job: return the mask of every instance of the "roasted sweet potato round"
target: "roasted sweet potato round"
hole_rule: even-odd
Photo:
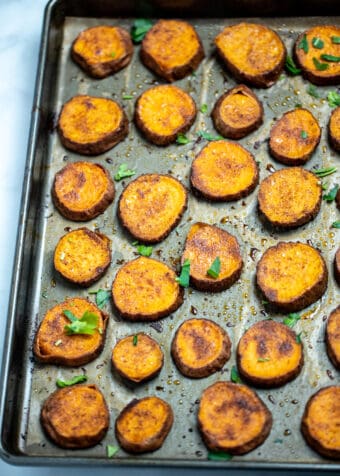
[[[250,194],[258,184],[259,174],[257,165],[252,154],[237,143],[226,141],[213,141],[202,149],[193,161],[191,171],[191,185],[194,191],[199,195],[209,200],[216,201],[233,201],[244,197]]]
[[[78,385],[64,388],[56,391],[50,395],[43,405],[41,412],[41,422],[45,431],[55,444],[63,448],[76,449],[85,448],[93,446],[100,442],[104,437],[108,430],[110,418],[108,408],[103,395],[95,385],[90,384],[88,385]]]
[[[48,310],[39,326],[34,342],[34,353],[38,360],[44,363],[56,364],[67,366],[78,366],[83,365],[95,359],[101,352],[105,342],[106,330],[108,315],[101,310],[94,304],[86,299],[82,298],[70,298]],[[86,313],[91,313],[96,315],[98,319],[98,324],[93,334],[68,334],[64,327],[71,323],[64,313],[64,311],[70,311],[76,318],[80,319]]]
[[[160,398],[154,396],[150,396],[138,400],[134,399],[125,407],[119,415],[116,421],[115,428],[116,437],[119,443],[124,450],[131,453],[141,453],[154,451],[160,448],[164,442],[173,424],[173,413],[169,404]]]
[[[289,229],[298,227],[314,219],[320,209],[322,197],[322,190],[320,180],[312,173],[300,167],[294,167],[289,169],[282,169],[275,172],[270,175],[260,184],[258,197],[259,209],[260,213],[270,224],[279,228]]]
[[[326,342],[327,352],[330,359],[333,363],[336,368],[340,370],[340,304],[337,308],[332,311],[328,319],[326,329]]]
[[[133,45],[129,33],[124,29],[118,26],[113,26],[101,25],[86,29],[79,34],[72,44],[71,55],[74,61],[91,76],[95,78],[104,78],[120,70],[129,64],[132,58],[133,52]]]
[[[303,363],[303,359],[302,344],[297,342],[296,335],[288,326],[271,320],[267,320],[254,323],[243,335],[238,343],[237,352],[237,359],[238,369],[243,379],[252,384],[259,387],[270,388],[281,386],[292,380],[300,373]]]
[[[334,258],[334,272],[335,278],[339,286],[340,286],[340,246],[337,250],[337,251]]]
[[[84,155],[98,155],[110,149],[125,138],[128,133],[128,119],[122,107],[116,102],[110,99],[83,95],[79,95],[74,97],[64,104],[59,117],[58,126],[58,130],[61,142],[66,148]]]
[[[340,57],[340,47],[339,43],[334,42],[332,38],[340,36],[340,28],[337,26],[317,25],[302,33],[297,39],[294,48],[294,53],[297,63],[302,69],[302,75],[311,82],[317,85],[338,85],[340,81],[340,62],[325,59],[322,55]],[[320,46],[314,46],[316,38]]]
[[[340,434],[339,430],[340,422],[340,386],[330,386],[321,389],[310,398],[306,406],[301,425],[301,431],[307,442],[312,448],[324,457],[335,459],[340,459]]]
[[[229,288],[238,280],[241,274],[243,263],[239,245],[236,238],[227,232],[217,227],[198,222],[192,225],[188,233],[182,258],[182,263],[189,259],[190,265],[190,283],[197,289],[201,291],[219,292]],[[213,263],[219,257],[220,265],[220,271],[217,277],[213,277],[207,273]]]
[[[203,440],[208,449],[214,451],[224,451],[234,455],[239,455],[247,453],[262,444],[269,435],[272,425],[272,417],[270,412],[262,401],[254,391],[244,385],[235,384],[230,382],[217,382],[212,385],[203,391],[200,401],[198,416],[198,426],[203,438]]]
[[[176,274],[170,267],[159,261],[145,257],[140,257],[123,265],[117,273],[112,288],[112,293],[114,305],[120,316],[128,320],[135,321],[153,321],[169,315],[176,310],[183,303],[183,290],[176,281]]]
[[[171,353],[175,363],[180,372],[187,377],[196,378],[202,378],[210,375],[221,369],[230,358],[231,342],[225,330],[213,321],[205,319],[191,319],[185,321],[177,330],[171,345]]]
[[[64,278],[76,284],[87,287],[99,279],[105,273],[111,262],[111,243],[108,237],[98,232],[94,232],[84,227],[72,231],[66,234],[59,240],[54,253],[54,267]]]
[[[329,139],[332,146],[336,151],[340,152],[340,106],[333,111],[330,117],[328,128]]]
[[[155,340],[142,332],[137,334],[128,336],[117,342],[112,352],[112,363],[114,368],[123,378],[136,383],[140,383],[150,379],[157,375],[160,371],[163,365],[164,355],[159,345]]]
[[[263,122],[263,108],[262,104],[254,93],[246,85],[238,85],[223,94],[217,101],[211,114],[215,128],[225,137],[233,139],[240,139],[244,137],[260,127]]]
[[[195,103],[191,96],[181,89],[173,85],[161,85],[149,89],[143,93],[137,100],[135,112],[135,121],[137,126],[149,141],[157,145],[164,146],[169,144],[175,142],[179,133],[184,133],[189,130],[195,119],[197,111]]]
[[[168,175],[152,174],[145,174],[130,182],[121,195],[118,206],[118,216],[122,224],[130,233],[134,238],[145,243],[157,243],[166,238],[179,222],[187,206],[187,192],[185,187],[176,179]]]
[[[302,108],[296,108],[295,110],[286,112],[273,126],[270,133],[269,149],[272,156],[281,163],[288,165],[303,165],[308,161],[318,145],[321,137],[321,130],[317,121],[310,111]]]
[[[217,51],[219,55],[229,71],[234,75],[236,79],[256,87],[267,88],[273,85],[279,77],[284,67],[286,56],[286,49],[279,35],[269,28],[263,25],[243,22],[238,24],[226,27],[216,36],[215,41]]]
[[[328,272],[323,258],[317,250],[309,245],[298,242],[279,242],[278,244],[266,250],[257,265],[256,279],[258,287],[262,292],[266,301],[278,310],[284,312],[293,312],[298,311],[308,306],[318,300],[326,291],[328,279]]]
[[[71,220],[78,221],[86,221],[94,218],[105,211],[107,207],[111,204],[114,198],[115,192],[114,184],[108,172],[102,165],[83,161],[68,164],[56,174],[52,190],[52,195],[55,206],[63,216]]]
[[[168,20],[159,20],[148,32],[143,39],[142,46],[140,51],[142,62],[155,73],[170,82],[180,79],[195,71],[204,57],[204,50],[200,39],[193,26],[184,21],[170,19]]]

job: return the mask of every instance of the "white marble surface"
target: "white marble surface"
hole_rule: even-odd
[[[32,103],[43,13],[46,0],[0,0],[0,63],[1,67],[0,82],[0,126],[1,148],[0,171],[0,220],[2,224],[0,236],[0,306],[2,317],[0,321],[0,356],[2,350],[10,287],[21,192],[21,188],[23,179]],[[0,460],[0,475],[18,476],[63,475],[71,470],[74,476],[85,476],[94,473],[92,468],[48,468],[14,467]],[[97,475],[112,474],[127,475],[131,476],[140,475],[173,475],[180,470],[160,469],[119,469],[102,468],[96,469]],[[229,475],[258,476],[264,472],[228,471]],[[201,474],[213,474],[219,476],[227,472],[202,470]],[[197,473],[197,470],[181,470],[181,473],[191,476]],[[298,473],[303,476],[309,473]],[[277,473],[283,475],[289,473]],[[318,472],[320,476],[324,473]],[[295,474],[290,472],[290,476]]]

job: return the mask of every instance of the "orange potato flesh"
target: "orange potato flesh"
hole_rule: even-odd
[[[285,325],[274,321],[264,321],[258,322],[245,332],[239,342],[237,351],[238,359],[238,368],[243,377],[248,378],[252,383],[270,387],[283,384],[295,377],[301,368],[303,360],[302,345],[296,342],[296,334]]]
[[[104,235],[93,232],[86,228],[80,228],[64,235],[59,241],[56,247],[54,255],[54,265],[57,271],[63,275],[67,279],[81,285],[88,285],[100,278],[111,262],[110,240]]]
[[[310,157],[319,143],[321,134],[321,130],[314,116],[306,109],[298,108],[284,114],[281,119],[276,122],[271,131],[269,145],[272,155],[278,160],[289,165],[299,165],[305,163]],[[306,138],[302,137],[303,133],[307,134]]]
[[[329,132],[331,144],[332,144],[335,150],[340,151],[340,106],[339,106],[332,112],[329,123]]]
[[[326,330],[326,341],[328,354],[333,362],[334,366],[340,369],[340,306],[338,306],[330,315],[328,319]]]
[[[268,435],[271,427],[271,416],[267,408],[252,390],[244,385],[239,385],[229,382],[218,382],[205,389],[201,397],[198,415],[198,419],[199,427],[202,433],[204,441],[208,448],[214,451],[225,451],[234,454],[244,454],[263,442]]]
[[[312,173],[299,167],[294,167],[289,169],[282,169],[273,173],[266,178],[260,185],[258,198],[260,211],[262,212],[268,221],[274,225],[284,227],[293,227],[301,225],[309,221],[316,215],[320,208],[322,195],[322,190],[320,180]]]
[[[120,340],[113,349],[112,354],[112,363],[116,370],[124,377],[134,382],[141,382],[146,380],[157,374],[163,366],[163,353],[157,342],[147,335],[142,333],[135,334],[135,336],[131,335]],[[134,338],[136,342],[134,345]]]
[[[179,221],[186,207],[187,201],[187,193],[185,188],[179,181],[172,177],[164,175],[152,174],[147,174],[139,177],[128,185],[123,192],[119,201],[119,206],[118,211],[120,220],[123,224],[136,239],[143,242],[154,243],[159,242],[167,236]]]
[[[246,196],[254,189],[258,181],[258,169],[252,154],[245,149],[240,145],[236,143],[225,141],[213,141],[203,148],[192,163],[191,182],[192,186],[206,197],[211,199],[224,201],[233,200]]]
[[[145,257],[140,257],[124,265],[118,272],[112,286],[112,294],[114,303],[119,313],[124,317],[131,320],[153,320],[166,316],[178,308],[182,301],[182,293],[178,284],[175,280],[176,276],[175,272],[165,264],[153,259]]]
[[[219,106],[219,111],[222,121],[232,128],[247,128],[257,121],[263,112],[261,105],[254,95],[248,93],[249,89],[244,86],[239,86],[234,88],[230,94],[226,95]]]
[[[35,338],[34,351],[36,356],[42,361],[55,363],[59,363],[65,365],[81,365],[94,359],[97,355],[103,343],[103,333],[106,328],[106,317],[95,305],[86,299],[82,298],[71,298],[51,308],[46,314],[39,328]],[[72,312],[77,319],[81,318],[84,312],[88,311],[98,316],[98,324],[97,328],[92,335],[86,334],[78,334],[68,335],[63,328],[71,323],[69,319],[62,313],[66,310]]]

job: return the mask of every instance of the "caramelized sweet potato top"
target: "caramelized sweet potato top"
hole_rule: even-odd
[[[264,113],[260,102],[259,101],[249,88],[243,85],[239,85],[234,88],[225,95],[219,106],[219,112],[222,120],[231,127],[239,129],[240,128],[246,128],[250,126]]]
[[[336,150],[340,151],[340,106],[338,106],[332,113],[330,118],[329,125],[329,132],[331,139],[331,141],[333,145]]]

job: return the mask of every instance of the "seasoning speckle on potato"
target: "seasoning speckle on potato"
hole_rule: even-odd
[[[41,423],[46,433],[54,443],[63,448],[74,449],[88,448],[95,445],[101,441],[107,432],[109,425],[109,411],[103,395],[95,385],[91,384],[87,385],[79,385],[63,388],[54,392],[48,398],[44,403],[41,412]]]
[[[330,118],[328,126],[328,131],[330,143],[334,149],[338,152],[340,152],[340,106],[335,109],[334,110],[331,115]]]
[[[123,28],[116,26],[100,25],[83,30],[74,41],[72,45],[71,54],[74,61],[91,76],[95,78],[103,78],[115,73],[129,64],[132,58],[133,52],[133,45],[129,33]]]
[[[269,248],[265,251],[257,265],[256,280],[259,288],[263,294],[266,301],[280,311],[285,312],[293,312],[301,310],[321,298],[327,287],[328,277],[328,273],[325,262],[321,255],[316,249],[309,245],[298,242],[279,242],[278,244]]]
[[[140,95],[136,103],[135,116],[136,125],[150,142],[160,146],[164,146],[176,141],[178,134],[187,132],[192,125],[195,119],[197,111],[195,103],[191,96],[177,86],[171,85],[161,85],[149,89]]]
[[[110,149],[125,138],[128,133],[128,119],[122,107],[116,102],[110,99],[96,97],[85,95],[79,95],[73,97],[63,105],[59,118],[58,125],[58,130],[60,139],[63,145],[68,149],[84,155],[98,155]]]
[[[284,67],[286,56],[286,49],[279,35],[267,26],[256,24],[243,22],[238,24],[227,26],[218,34],[215,40],[217,51],[219,55],[229,71],[234,75],[237,80],[256,87],[267,88],[273,85],[278,79]]]
[[[329,357],[336,368],[340,370],[340,306],[332,311],[328,319],[326,327],[326,335],[325,333],[327,352]]]
[[[159,20],[148,32],[143,40],[141,50],[141,58],[143,63],[155,73],[170,82],[180,79],[195,71],[204,57],[204,53],[201,41],[192,25],[184,21],[170,19],[168,20]]]
[[[269,149],[272,156],[281,163],[288,165],[303,165],[309,160],[319,143],[321,136],[321,130],[317,121],[310,111],[302,108],[296,108],[295,110],[286,112],[273,126],[270,133]]]

